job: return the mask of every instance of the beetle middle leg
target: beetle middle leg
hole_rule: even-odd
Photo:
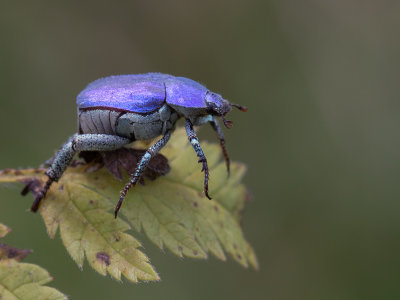
[[[72,160],[73,157],[76,152],[85,151],[108,151],[118,149],[127,144],[132,143],[130,139],[121,137],[119,136],[103,134],[75,134],[69,138],[67,142],[60,149],[55,156],[50,168],[46,172],[46,174],[49,178],[41,191],[40,191],[31,207],[32,211],[36,212],[39,206],[40,202],[45,196],[51,185],[54,181],[58,181]]]
[[[201,147],[197,136],[193,128],[193,126],[192,122],[188,119],[186,119],[185,126],[185,127],[189,141],[193,147],[199,159],[198,162],[203,164],[202,165],[202,170],[200,170],[205,172],[204,185],[204,192],[207,198],[211,200],[211,198],[208,193],[208,186],[209,172],[208,167],[207,160]]]
[[[120,197],[114,212],[116,218],[119,210],[125,198],[127,193],[132,186],[135,186],[140,179],[150,160],[153,157],[166,145],[170,138],[171,134],[171,130],[168,130],[163,137],[147,149],[146,153],[142,157],[138,164],[134,174],[131,175],[131,179],[121,192]]]

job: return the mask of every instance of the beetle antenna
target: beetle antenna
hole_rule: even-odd
[[[233,126],[233,122],[229,120],[226,120],[224,116],[221,116],[224,124],[227,129],[228,127],[228,129],[232,127]]]
[[[248,110],[246,106],[244,106],[236,104],[230,104],[233,106],[237,108],[243,112],[247,112],[247,110]]]

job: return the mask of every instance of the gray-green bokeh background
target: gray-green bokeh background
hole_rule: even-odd
[[[96,274],[87,264],[81,272],[69,257],[59,238],[49,240],[40,217],[27,211],[33,198],[19,196],[19,185],[0,189],[0,221],[14,229],[4,241],[18,247],[35,249],[26,260],[44,266],[55,278],[53,285],[74,299],[400,299],[400,198],[400,135],[399,106],[400,1],[321,1],[313,0],[297,1],[281,0],[259,1],[167,1],[1,1],[0,6],[0,169],[8,167],[35,167],[48,158],[76,128],[75,96],[87,83],[102,76],[156,71],[184,76],[200,81],[229,100],[249,106],[247,115],[234,111],[230,117],[236,125],[230,130],[225,130],[230,156],[249,165],[245,182],[254,197],[245,210],[243,229],[259,257],[260,271],[246,270],[231,261],[181,259],[160,251],[141,234],[137,234],[162,278],[160,283],[120,283]],[[215,140],[213,132],[208,128],[202,128],[202,138]]]

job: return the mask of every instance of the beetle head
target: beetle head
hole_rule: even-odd
[[[225,116],[231,109],[231,105],[228,100],[223,99],[221,95],[212,92],[208,92],[205,97],[205,99],[208,111],[210,114],[220,116]]]
[[[239,109],[244,112],[247,111],[247,108],[243,106],[235,104],[233,104],[226,100],[222,98],[222,96],[218,94],[212,92],[208,92],[205,97],[208,112],[212,115],[214,115],[221,116],[225,127],[229,128],[232,127],[232,121],[226,120],[225,117],[226,114],[229,113],[232,107],[233,106]]]

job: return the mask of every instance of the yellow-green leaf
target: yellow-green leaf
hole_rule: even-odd
[[[54,236],[59,226],[62,240],[69,253],[79,266],[83,266],[85,254],[90,265],[102,275],[106,275],[107,272],[116,279],[120,280],[122,274],[131,281],[145,280],[147,281],[160,279],[149,262],[147,256],[137,249],[142,245],[131,235],[124,232],[130,229],[130,225],[120,218],[115,219],[109,211],[113,208],[111,202],[94,190],[95,187],[86,184],[83,177],[82,181],[77,178],[77,174],[66,174],[65,178],[60,183],[57,189],[51,189],[47,200],[42,203],[40,210],[48,230],[50,237]]]
[[[6,259],[22,260],[23,259],[29,254],[33,251],[30,250],[20,249],[12,247],[2,243],[0,243],[0,261]],[[0,223],[0,238],[2,238],[8,234],[11,230],[10,228]]]
[[[48,272],[39,266],[32,264],[18,262],[12,259],[8,260],[0,260],[0,299],[9,300],[35,300],[39,299],[44,300],[52,300],[67,299],[67,297],[55,289],[47,286],[42,286],[53,280]]]
[[[196,258],[206,258],[208,252],[225,261],[227,253],[242,265],[258,267],[257,260],[253,250],[244,237],[240,224],[240,218],[248,193],[245,187],[240,182],[245,172],[245,166],[235,162],[231,166],[231,175],[228,179],[225,164],[221,159],[221,151],[218,144],[201,143],[208,160],[210,172],[210,185],[209,192],[213,200],[208,200],[202,192],[204,175],[183,129],[177,129],[173,134],[171,140],[161,152],[167,157],[171,168],[170,172],[154,181],[147,181],[144,187],[139,185],[129,191],[120,212],[120,218],[114,220],[110,212],[114,208],[124,184],[116,180],[104,169],[91,173],[85,171],[88,167],[82,166],[68,169],[58,183],[54,183],[47,196],[42,202],[40,209],[50,236],[54,237],[58,227],[64,244],[74,260],[82,267],[85,254],[93,268],[102,274],[108,272],[119,280],[121,272],[131,280],[157,280],[158,276],[150,265],[146,256],[137,249],[140,245],[132,236],[126,233],[130,226],[121,219],[122,215],[137,231],[143,230],[151,241],[161,248],[165,247],[178,256],[186,256]],[[0,172],[0,182],[12,182],[36,179],[44,182],[43,170],[31,169],[14,171]],[[135,147],[147,148],[148,144],[136,143]]]
[[[10,228],[0,223],[0,238],[2,238],[8,234],[11,230]]]
[[[31,252],[30,250],[23,250],[14,248],[0,243],[0,299],[3,300],[28,300],[44,299],[48,300],[67,299],[67,297],[55,289],[43,285],[53,280],[47,271],[36,265],[18,262]],[[0,223],[0,238],[5,236],[11,229]]]

